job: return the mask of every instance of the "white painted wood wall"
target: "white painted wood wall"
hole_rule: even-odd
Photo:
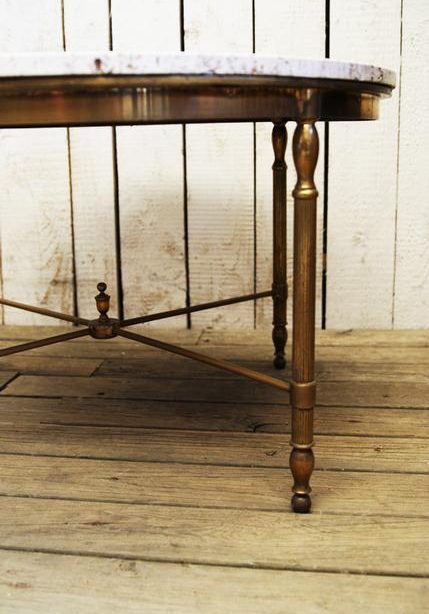
[[[320,193],[318,264],[318,322],[329,328],[416,328],[429,326],[429,165],[429,2],[421,0],[267,0],[0,0],[0,52],[26,51],[107,50],[241,52],[344,59],[379,64],[397,70],[399,85],[392,99],[383,103],[380,122],[330,124],[328,136],[320,125],[321,149],[317,176]],[[96,281],[108,282],[117,314],[119,296],[126,316],[178,307],[269,288],[271,283],[271,162],[270,124],[207,125],[19,130],[0,130],[0,187],[1,291],[5,297],[82,315],[93,315]],[[270,326],[272,305],[266,300],[192,315],[192,326],[235,327]],[[6,308],[1,314],[4,323],[54,323],[41,317]],[[295,182],[289,147],[289,189]],[[168,321],[168,325],[186,326],[186,317]],[[326,257],[323,253],[323,223],[327,224]],[[322,284],[322,263],[326,259],[326,284]]]

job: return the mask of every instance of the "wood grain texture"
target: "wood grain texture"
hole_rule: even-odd
[[[9,382],[19,374],[15,371],[3,371],[1,372],[0,373],[0,389],[4,388],[8,383]]]
[[[371,347],[373,352],[377,352],[379,348],[391,347],[393,352],[402,347],[429,347],[429,330],[418,330],[370,330],[347,328],[349,329],[325,330],[316,330],[316,346],[323,347],[327,346],[348,348],[355,347],[362,349]],[[266,332],[261,330],[251,331],[219,331],[206,329],[198,336],[198,345],[231,345],[266,344]]]
[[[130,428],[156,428],[235,432],[257,432],[290,433],[290,412],[281,406],[273,404],[247,404],[226,402],[222,403],[202,402],[195,404],[183,401],[167,401],[93,398],[89,399],[64,398],[60,399],[21,397],[0,398],[0,424],[6,428],[31,425],[52,425]],[[315,434],[356,436],[389,437],[429,438],[429,415],[426,409],[401,409],[345,406],[319,408],[315,415]]]
[[[390,363],[389,368],[374,362],[358,362],[350,361],[350,363],[325,361],[319,359],[316,369],[316,375],[317,381],[371,381],[414,382],[429,383],[428,364],[419,365]],[[97,376],[116,376],[121,375],[139,377],[164,377],[163,367],[166,359],[159,354],[150,355],[150,361],[144,355],[137,358],[106,358],[97,370]],[[225,371],[221,371],[203,363],[191,363],[178,356],[172,356],[169,360],[172,378],[193,378],[210,377],[220,379],[232,379],[233,375]],[[266,356],[258,360],[250,358],[247,353],[210,351],[210,356],[229,354],[228,359],[272,376],[273,369]],[[284,377],[290,377],[290,367],[284,372]]]
[[[249,381],[239,377],[221,380],[223,385],[219,386],[219,380],[208,378],[200,378],[197,386],[189,386],[189,381],[182,380],[151,378],[100,377],[96,378],[21,375],[10,383],[0,394],[4,396],[57,397],[80,397],[93,398],[100,397],[122,399],[150,399],[201,402],[200,401],[254,403],[277,403],[288,407],[288,396],[284,392],[256,382]],[[348,405],[361,407],[428,408],[429,383],[398,382],[365,382],[353,383],[347,382],[320,382],[318,387],[317,406]]]
[[[45,499],[65,499],[79,501],[111,502],[144,505],[189,506],[224,509],[279,511],[288,516],[289,510],[288,494],[291,480],[289,472],[284,468],[237,467],[181,463],[120,461],[115,459],[101,460],[2,454],[2,482],[1,486],[2,506],[11,497],[31,497]],[[425,518],[429,523],[429,475],[357,472],[319,471],[315,470],[313,481],[312,510],[319,514],[371,516],[410,519]],[[408,496],[410,492],[419,492],[419,507],[412,497]]]
[[[253,131],[251,125],[227,124],[217,125],[190,125],[186,127],[187,183],[188,197],[190,294],[192,304],[251,293],[254,288],[254,204],[253,167]],[[252,51],[252,5],[245,0],[211,2],[206,0],[184,2],[185,51],[194,52],[217,53],[235,52],[240,53]],[[212,326],[225,328],[230,326],[254,328],[254,309],[252,301],[216,310],[192,314],[192,322],[197,327]]]
[[[429,176],[424,167],[429,139],[429,71],[428,64],[425,60],[429,53],[428,25],[429,19],[429,5],[415,0],[409,0],[403,3],[400,102],[398,185],[396,260],[393,324],[395,328],[405,327],[410,328],[429,327],[429,213],[425,198],[429,192]]]
[[[160,505],[139,505],[34,499],[6,497],[2,499],[2,513],[0,519],[0,547],[75,553],[98,554],[162,561],[180,561],[186,563],[205,563],[278,569],[308,570],[425,576],[429,574],[427,518],[404,518],[322,514],[298,517],[290,513],[237,509],[209,509],[201,507],[181,507],[179,514],[175,507]],[[114,472],[104,472],[103,482],[107,483]],[[217,494],[218,501],[225,497],[220,489]],[[216,480],[208,479],[212,486],[216,488]]]
[[[146,428],[142,429],[110,427],[106,429],[90,426],[31,425],[26,426],[3,427],[0,433],[0,453],[40,455],[102,459],[109,459],[114,455],[115,459],[151,462],[196,463],[220,465],[288,468],[290,453],[289,438],[285,434],[263,433],[227,433],[215,431],[195,431]],[[364,437],[319,435],[317,439],[318,470],[372,471],[404,473],[429,473],[428,440],[417,437],[410,438]],[[112,453],[112,440],[115,441],[115,449]]]
[[[394,90],[392,99],[383,102],[379,122],[333,123],[330,128],[328,216],[327,289],[327,306],[326,321],[327,327],[336,328],[347,326],[372,328],[392,326],[392,303],[394,267],[398,114],[399,102],[398,90]],[[396,71],[399,67],[400,45],[401,2],[362,0],[350,4],[337,0],[330,0],[331,23],[330,38],[331,57],[388,66]]]
[[[229,614],[260,614],[261,609],[268,614],[293,614],[302,607],[302,594],[307,593],[306,606],[308,612],[323,614],[343,614],[343,604],[345,600],[355,614],[366,614],[369,610],[374,614],[423,614],[429,595],[429,585],[427,579],[413,578],[392,578],[321,573],[229,568],[215,566],[187,565],[107,558],[81,557],[68,555],[4,551],[0,561],[0,599],[8,612],[45,614],[47,607],[62,612],[65,607],[74,614],[87,614],[89,608],[94,614],[139,613],[143,610],[148,614],[184,614],[218,614],[228,604]],[[112,578],[118,581],[112,585]]]
[[[102,280],[107,282],[111,296],[111,316],[117,315],[117,289],[114,206],[114,164],[112,146],[112,129],[108,127],[70,128],[69,133],[71,189],[75,258],[75,277],[77,297],[77,308],[80,315],[91,317],[96,313],[94,299],[97,283]],[[64,0],[64,25],[65,47],[66,51],[104,51],[109,49],[109,13],[107,0],[96,0],[90,3],[83,0]]]
[[[129,317],[185,306],[186,286],[184,251],[184,242],[182,130],[180,126],[133,126],[116,128],[117,140],[122,268],[125,315]],[[179,1],[139,0],[112,0],[112,27],[113,49],[119,51],[178,51],[180,47]],[[181,327],[185,325],[185,317],[170,319],[167,325]]]
[[[415,363],[423,365],[429,363],[429,330],[349,330],[316,330],[316,358],[322,361],[380,363],[377,368],[382,370],[382,365],[411,365]],[[272,356],[272,347],[265,330],[258,329],[249,331],[230,329],[226,331],[211,329],[175,330],[172,337],[172,330],[167,329],[156,331],[156,338],[186,346],[199,346],[198,349],[206,348],[217,355],[232,358],[263,360],[269,361]],[[156,354],[158,351],[133,342],[116,338],[107,342],[96,342],[92,339],[77,339],[64,344],[33,350],[30,355],[61,356],[71,356],[80,357],[84,351],[86,357],[104,358],[124,356],[130,358]],[[9,346],[16,342],[70,332],[71,326],[54,327],[44,326],[0,326],[0,337],[3,346]],[[252,355],[247,351],[250,344],[252,348]]]
[[[71,224],[66,129],[32,129],[28,130],[2,130],[0,136],[0,182],[2,186],[0,201],[0,214],[3,292],[5,296],[23,302],[41,305],[69,313],[73,311],[72,254]],[[57,0],[37,0],[33,2],[18,3],[7,0],[0,0],[0,51],[59,51],[63,49],[61,6]],[[4,308],[4,322],[24,324],[47,323],[47,318],[16,309]]]
[[[95,358],[87,358],[71,357],[64,359],[58,360],[58,357],[52,356],[36,356],[29,354],[16,354],[6,357],[2,357],[0,364],[0,374],[5,370],[12,370],[27,374],[64,375],[73,375],[90,376],[101,365],[102,360]]]
[[[307,0],[297,3],[274,0],[255,0],[255,51],[259,54],[310,57],[324,57],[325,47],[325,2],[321,0]],[[272,124],[258,123],[256,127],[256,282],[258,291],[270,288],[272,281],[272,188],[271,168],[273,157],[270,135]],[[286,153],[288,202],[287,206],[288,224],[288,279],[289,289],[288,322],[292,321],[292,306],[293,294],[292,290],[293,234],[293,200],[291,194],[296,181],[296,173],[292,157],[292,139],[295,123],[289,123],[286,127],[288,131],[288,143]],[[317,326],[321,326],[321,282],[323,262],[322,253],[324,163],[324,124],[318,126],[320,141],[320,154],[315,179],[319,192],[318,225],[316,315]],[[261,327],[271,325],[272,315],[272,300],[263,299],[256,302],[256,325]],[[303,23],[306,32],[303,38]]]
[[[64,358],[54,352],[33,357],[48,369],[53,360],[68,373],[72,365],[80,361],[106,360],[129,366],[128,377],[18,376],[8,373],[16,382],[39,378],[42,395],[48,386],[51,397],[0,395],[0,602],[12,611],[36,612],[54,608],[79,612],[79,604],[108,611],[119,604],[121,611],[219,611],[290,611],[303,606],[302,591],[313,592],[304,602],[316,612],[344,611],[344,599],[357,611],[425,612],[428,594],[429,558],[428,527],[429,494],[427,444],[429,433],[429,411],[418,406],[428,400],[422,379],[427,362],[428,331],[370,333],[318,331],[323,357],[319,364],[326,377],[344,377],[345,381],[322,381],[320,392],[337,400],[339,406],[319,404],[316,415],[318,465],[314,477],[314,513],[304,518],[290,513],[287,494],[291,485],[288,463],[290,415],[284,399],[274,399],[275,391],[268,389],[265,401],[250,383],[216,376],[194,378],[182,368],[176,379],[159,377],[149,368],[144,379],[139,372],[142,361],[153,362],[154,366],[170,365],[168,355],[123,342],[64,344]],[[261,330],[254,335],[260,344],[251,344],[252,335],[171,331],[170,338],[254,364],[264,360],[270,344]],[[0,328],[2,345],[19,338],[17,327]],[[111,399],[117,385],[121,395],[127,387],[135,399]],[[21,340],[41,333],[32,327],[21,331]],[[373,382],[345,379],[354,368],[356,378],[374,376]],[[26,369],[31,369],[30,353],[20,357]],[[388,381],[395,375],[409,380]],[[406,401],[404,408],[388,407]],[[412,374],[413,359],[419,368]]]

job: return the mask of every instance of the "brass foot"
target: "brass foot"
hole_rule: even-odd
[[[286,361],[284,355],[285,354],[280,354],[276,354],[274,359],[273,360],[273,364],[276,369],[284,369],[286,365]]]
[[[292,498],[291,501],[292,510],[296,513],[309,513],[311,509],[311,499],[309,495],[305,494],[299,494],[295,493]]]

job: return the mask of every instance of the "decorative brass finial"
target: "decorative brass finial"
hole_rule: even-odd
[[[95,298],[97,308],[100,314],[99,321],[104,321],[108,320],[107,312],[109,311],[110,305],[110,296],[105,293],[107,286],[105,282],[98,282],[97,287],[99,294]]]
[[[97,320],[92,320],[89,325],[90,334],[97,339],[105,339],[115,337],[119,331],[120,323],[117,319],[111,318],[107,315],[110,307],[110,296],[106,293],[107,285],[103,282],[99,282],[97,285],[97,289],[99,293],[95,298],[97,309],[100,315]]]

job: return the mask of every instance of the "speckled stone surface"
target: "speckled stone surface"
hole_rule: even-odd
[[[240,55],[196,55],[183,52],[172,54],[149,54],[105,52],[101,53],[63,53],[52,53],[0,54],[0,77],[14,77],[76,75],[174,75],[233,76],[286,77],[345,80],[376,83],[391,87],[395,86],[396,77],[393,71],[375,66],[324,59],[306,59],[260,56],[252,54]]]

